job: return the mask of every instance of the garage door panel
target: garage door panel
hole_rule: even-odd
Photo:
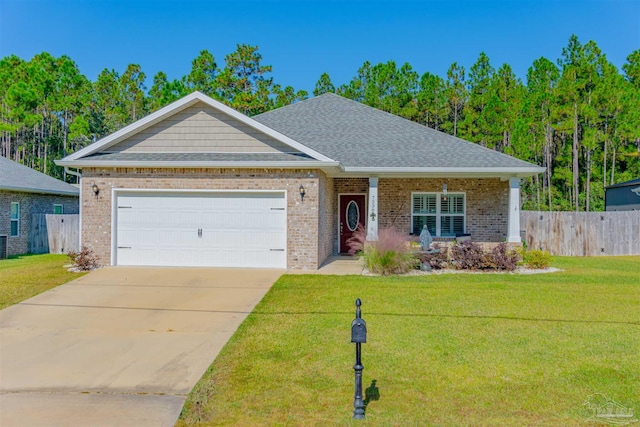
[[[222,249],[227,248],[230,250],[242,250],[245,248],[250,248],[255,251],[258,248],[263,248],[268,251],[283,249],[284,251],[286,242],[282,237],[282,233],[275,231],[271,232],[263,231],[259,232],[243,233],[236,231],[213,231],[203,230],[203,240],[210,240],[212,248],[218,248]]]
[[[284,192],[268,193],[193,193],[160,192],[156,193],[121,193],[117,198],[116,264],[125,265],[216,266],[225,267],[261,267],[286,268],[286,203]]]

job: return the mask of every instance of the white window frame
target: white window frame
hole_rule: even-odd
[[[64,212],[64,205],[62,204],[55,204],[54,202],[53,207],[53,213],[55,214],[56,207],[59,206],[60,208],[60,213],[58,214],[63,214]]]
[[[436,220],[436,235],[433,237],[443,237],[441,233],[441,221],[443,216],[458,216],[463,218],[463,233],[466,233],[466,215],[467,209],[466,192],[447,192],[446,197],[462,195],[464,208],[462,214],[453,214],[449,213],[443,214],[441,210],[441,199],[444,194],[443,192],[412,192],[410,204],[411,213],[410,232],[412,234],[419,234],[421,230],[413,230],[414,222],[414,217],[421,217],[434,216]],[[436,197],[436,210],[435,214],[418,214],[414,213],[414,196],[435,195]],[[446,237],[456,237],[454,236],[443,236]]]
[[[20,203],[18,202],[11,202],[10,221],[10,237],[19,237],[20,235]],[[16,205],[17,207],[17,218],[13,218],[13,206]],[[17,225],[16,226],[16,234],[13,234],[11,225],[13,225],[14,221]]]

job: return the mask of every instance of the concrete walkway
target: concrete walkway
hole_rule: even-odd
[[[309,274],[332,275],[361,275],[364,269],[364,265],[360,257],[344,255],[336,255],[328,258],[317,271],[299,270],[288,270],[286,274]]]
[[[240,324],[284,271],[272,270],[185,268],[141,268],[111,267],[95,271],[79,279],[0,311],[0,426],[173,426],[190,391]]]

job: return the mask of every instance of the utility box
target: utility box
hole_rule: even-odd
[[[5,235],[0,235],[0,259],[7,259],[8,257],[8,237]]]

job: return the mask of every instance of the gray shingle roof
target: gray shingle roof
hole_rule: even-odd
[[[260,161],[276,162],[285,161],[311,161],[315,160],[304,154],[282,153],[149,153],[145,152],[131,153],[121,153],[99,153],[88,156],[84,158],[85,160],[110,161],[129,161],[133,162],[140,161],[158,162],[171,161],[192,161],[196,162],[201,161],[234,161],[238,162],[245,161],[249,162]]]
[[[531,168],[535,165],[432,129],[416,123],[331,93],[322,95],[252,117],[257,121],[333,159],[341,162],[345,167],[406,168]]]
[[[71,185],[22,165],[0,155],[0,189],[5,190],[35,193],[60,194],[63,195],[79,195],[79,189]]]
[[[610,185],[610,186],[605,187],[605,189],[616,188],[630,186],[636,185],[640,184],[640,178],[636,179],[620,183]]]

